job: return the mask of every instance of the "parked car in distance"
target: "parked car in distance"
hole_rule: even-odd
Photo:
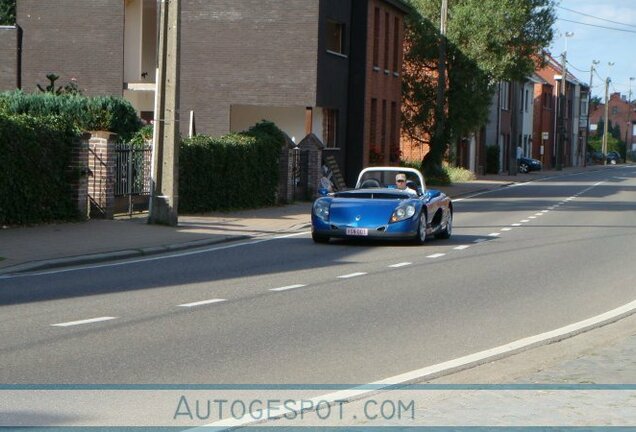
[[[532,158],[524,157],[520,157],[518,160],[518,168],[519,172],[523,173],[527,173],[531,171],[538,171],[542,169],[541,161]]]
[[[615,151],[609,151],[607,154],[607,163],[610,164],[616,164],[621,162],[622,161],[621,157],[619,153]]]

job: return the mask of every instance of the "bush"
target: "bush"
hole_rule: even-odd
[[[79,216],[72,200],[71,183],[77,180],[78,172],[69,171],[73,150],[79,141],[79,133],[60,116],[37,117],[26,115],[11,115],[0,112],[0,224],[28,224],[59,220],[75,219]]]
[[[0,110],[13,114],[28,114],[34,116],[44,116],[57,115],[65,118],[78,129],[86,131],[105,130],[118,134],[122,140],[128,140],[141,128],[142,124],[131,104],[124,99],[111,96],[88,97],[77,94],[63,94],[59,95],[49,92],[28,94],[18,90],[17,91],[0,93]]]
[[[470,181],[475,179],[475,174],[469,170],[459,167],[455,167],[443,166],[442,168],[443,174],[434,176],[423,174],[425,178],[425,182],[429,185],[433,186],[447,185],[454,183]],[[402,160],[399,166],[413,168],[421,171],[421,162]]]
[[[486,173],[493,174],[498,174],[500,170],[499,157],[499,148],[496,144],[492,146],[487,146],[486,155]]]
[[[179,156],[179,207],[181,212],[203,212],[208,211],[253,208],[275,204],[275,196],[278,184],[280,152],[284,143],[284,135],[273,123],[262,122],[245,132],[229,134],[220,138],[213,138],[205,136],[197,136],[182,141]]]

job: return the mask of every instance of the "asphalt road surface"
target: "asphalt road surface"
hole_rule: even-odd
[[[566,176],[501,189],[455,202],[454,233],[450,240],[433,240],[422,246],[400,244],[333,241],[326,245],[314,245],[308,233],[273,240],[226,245],[202,252],[0,279],[0,383],[121,383],[125,384],[166,383],[368,383],[571,324],[636,300],[636,168],[621,166],[612,169]]]

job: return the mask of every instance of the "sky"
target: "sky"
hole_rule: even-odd
[[[556,14],[557,20],[554,27],[555,37],[550,49],[552,55],[560,60],[560,55],[567,50],[568,72],[574,74],[580,81],[589,84],[591,64],[594,60],[599,61],[592,82],[592,94],[604,100],[606,76],[611,78],[609,93],[619,92],[623,95],[628,96],[631,82],[632,100],[636,99],[636,79],[630,82],[630,77],[636,78],[636,0],[557,0]],[[569,37],[565,37],[566,33],[574,33]],[[613,66],[608,65],[613,62]]]

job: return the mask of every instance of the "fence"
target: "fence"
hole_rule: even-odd
[[[115,184],[114,193],[116,202],[115,204],[116,208],[122,208],[121,202],[123,199],[127,206],[127,212],[132,215],[135,205],[141,206],[140,210],[147,210],[147,200],[151,192],[151,144],[145,144],[141,146],[128,143],[116,143],[115,148],[116,161],[115,168]],[[120,204],[116,204],[119,200]]]

